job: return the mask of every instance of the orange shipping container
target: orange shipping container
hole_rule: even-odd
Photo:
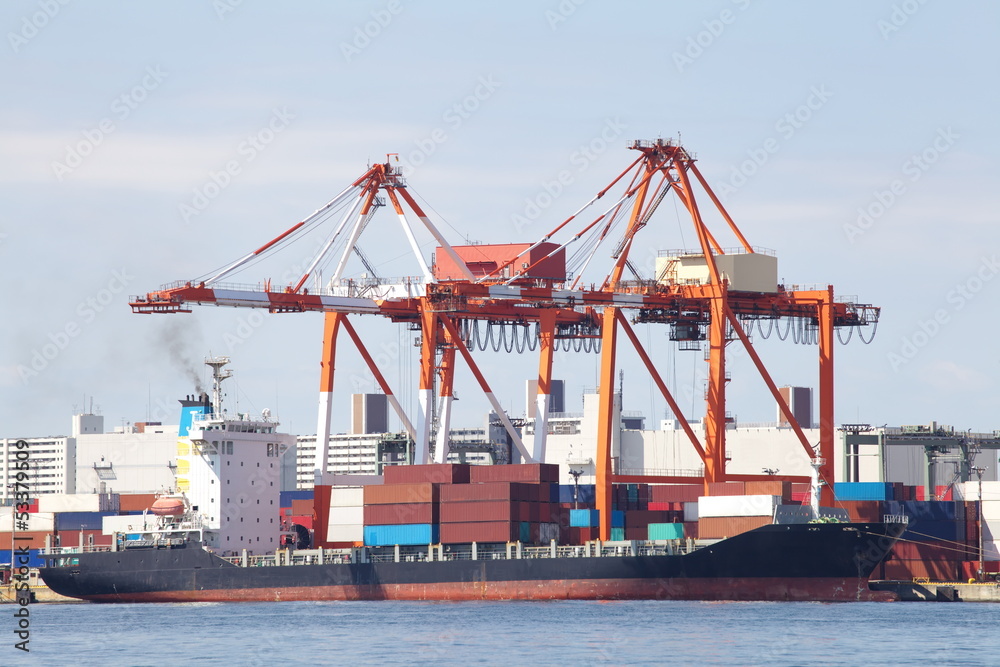
[[[764,516],[750,517],[710,517],[698,519],[698,534],[700,539],[714,539],[734,536],[765,525],[772,523],[772,517]]]
[[[139,511],[143,511],[151,507],[156,498],[156,494],[120,494],[120,512]]]
[[[25,532],[19,531],[15,534],[17,538],[14,542],[15,547],[26,547],[30,549],[45,548],[45,538],[50,533],[42,532]],[[4,550],[8,552],[8,558],[12,547],[12,535],[10,531],[0,532],[0,550]]]
[[[783,500],[787,501],[791,499],[791,482],[779,480],[764,480],[762,481],[749,481],[745,483],[746,495],[765,495],[780,496]]]
[[[303,515],[313,515],[314,501],[313,499],[293,499],[291,502],[291,507],[292,515],[300,516]]]

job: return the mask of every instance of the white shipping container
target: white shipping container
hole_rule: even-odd
[[[326,538],[328,542],[362,542],[364,538],[364,529],[363,525],[357,524],[329,524]]]
[[[23,524],[17,526],[17,532],[52,532],[54,529],[54,514],[46,512],[47,513],[33,513],[27,514],[27,520],[22,520]],[[9,532],[13,530],[13,518],[14,508],[10,507],[4,507],[0,509],[0,532]]]
[[[953,497],[957,500],[975,501],[979,500],[979,481],[971,481],[969,482],[955,484]],[[1000,501],[1000,481],[982,481],[982,501]]]
[[[363,525],[364,521],[364,517],[363,506],[354,506],[350,507],[331,507],[327,525]]]
[[[744,495],[742,496],[710,496],[700,497],[698,503],[699,518],[735,517],[773,516],[774,510],[781,502],[781,496],[763,495]]]
[[[699,506],[697,501],[693,502],[685,502],[683,506],[683,522],[697,522],[699,518]]]
[[[330,504],[331,508],[338,507],[356,507],[363,506],[364,502],[364,487],[335,487],[331,488]]]
[[[1000,500],[984,500],[982,503],[982,513],[984,521],[991,521],[1000,526]]]
[[[124,516],[107,516],[102,518],[102,534],[106,535],[110,535],[114,533],[138,533],[148,529],[155,527],[155,515],[146,515],[144,524],[144,517],[141,515],[126,515]]]
[[[556,540],[558,543],[559,535],[559,523],[539,523],[539,541],[543,544],[550,544],[551,540]]]
[[[102,511],[101,494],[40,494],[38,500],[39,511],[56,513],[69,512],[97,512]],[[107,505],[107,498],[104,503]]]

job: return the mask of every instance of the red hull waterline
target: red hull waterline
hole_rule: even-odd
[[[725,578],[699,578],[660,580],[576,580],[489,582],[457,582],[426,584],[387,584],[374,587],[360,586],[316,586],[267,589],[261,588],[145,592],[141,593],[80,596],[96,602],[296,601],[342,601],[377,600],[434,601],[513,600],[688,600],[711,601],[812,601],[829,602],[898,601],[895,593],[869,590],[866,580],[835,578],[790,579],[780,578],[729,579]]]

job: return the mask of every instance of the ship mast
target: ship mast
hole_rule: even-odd
[[[222,370],[224,366],[230,363],[229,357],[225,356],[220,356],[216,357],[210,357],[205,360],[205,364],[212,368],[213,376],[212,401],[212,410],[213,414],[222,415],[222,398],[221,385],[224,380],[230,378],[233,374],[231,370]]]

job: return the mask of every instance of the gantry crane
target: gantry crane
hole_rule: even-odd
[[[677,482],[773,479],[809,481],[807,477],[726,474],[726,346],[740,341],[823,481],[822,504],[832,504],[834,473],[834,345],[842,330],[854,331],[877,325],[880,308],[835,300],[832,288],[799,290],[778,284],[774,257],[750,245],[697,168],[691,153],[669,139],[630,142],[638,157],[589,202],[535,242],[497,246],[451,246],[414,199],[400,170],[389,161],[374,165],[331,201],[268,243],[218,271],[195,280],[173,283],[130,301],[134,313],[188,313],[192,304],[260,308],[276,313],[325,312],[317,441],[317,464],[326,466],[336,348],[341,329],[351,338],[415,445],[414,463],[428,462],[436,402],[438,427],[433,460],[443,462],[447,456],[454,374],[458,356],[466,362],[524,461],[544,461],[554,351],[559,348],[600,352],[598,442],[595,463],[597,506],[601,511],[601,539],[610,539],[611,491],[613,482]],[[614,381],[619,333],[633,346],[705,467],[702,477],[623,475],[613,469],[611,446],[614,429]],[[749,339],[754,325],[763,336],[772,331],[819,345],[819,447],[810,444]],[[695,433],[638,338],[626,313],[637,323],[657,323],[671,326],[670,338],[691,349],[707,342],[708,373],[704,441]],[[349,319],[362,314],[380,315],[420,331],[420,369],[417,413],[411,421]],[[494,350],[538,351],[538,396],[532,448],[528,449],[492,391],[470,348],[486,349],[492,338]],[[376,211],[385,204],[383,196],[391,203],[421,275],[407,279],[354,281],[344,278],[347,262]],[[341,218],[302,276],[293,284],[273,286],[269,280],[253,285],[227,284],[224,279],[337,214]],[[686,209],[699,243],[695,250],[659,253],[654,276],[641,276],[630,256],[660,203],[672,192]],[[737,241],[736,248],[724,248],[704,220],[695,193],[698,185]],[[439,244],[433,266],[425,262],[407,214],[412,214]],[[583,277],[602,246],[610,250],[610,270],[599,280],[588,284]],[[317,279],[321,267],[331,262],[339,254],[333,274],[325,284]],[[582,216],[599,202],[610,203],[591,220]],[[567,263],[580,269],[573,277],[567,270]]]

